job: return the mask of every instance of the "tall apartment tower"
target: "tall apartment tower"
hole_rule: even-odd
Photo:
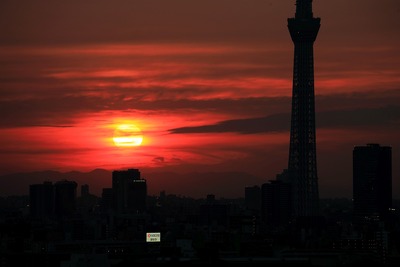
[[[291,188],[290,184],[284,182],[279,180],[272,180],[267,183],[262,184],[262,219],[265,225],[266,225],[270,228],[285,227],[290,224],[292,212]]]
[[[42,184],[34,184],[30,185],[29,189],[30,205],[30,213],[33,219],[47,219],[51,218],[54,214],[54,187],[52,182],[45,182]]]
[[[81,185],[81,197],[88,197],[90,195],[89,190],[89,185],[87,184],[83,184],[85,185]]]
[[[315,107],[314,84],[314,76],[313,45],[318,33],[320,26],[320,18],[314,18],[312,10],[312,0],[297,0],[295,18],[288,18],[288,27],[294,46],[294,54],[293,77],[292,100],[290,142],[288,166],[289,178],[292,187],[293,213],[293,217],[303,217],[318,216],[319,212],[319,198],[316,153]]]
[[[258,186],[254,186],[250,187],[245,187],[245,205],[247,209],[252,211],[259,212],[260,212],[261,208],[261,188]]]
[[[55,199],[55,213],[58,218],[68,218],[72,216],[76,211],[77,188],[77,183],[74,181],[63,180],[55,183],[54,187],[55,193],[54,197]]]
[[[129,169],[127,170],[117,171],[113,171],[112,176],[112,188],[114,205],[114,209],[118,214],[144,212],[146,209],[147,187],[146,180],[141,178],[139,169]]]
[[[384,220],[386,216],[387,216],[392,205],[392,156],[391,147],[387,146],[381,146],[378,144],[368,144],[365,146],[356,146],[353,150],[353,201],[354,215],[356,220],[361,222],[365,221]]]

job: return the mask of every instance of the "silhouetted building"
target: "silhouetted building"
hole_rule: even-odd
[[[313,45],[318,33],[320,26],[320,18],[314,18],[312,10],[312,0],[297,0],[295,18],[288,18],[288,27],[294,46],[293,86],[292,97],[291,124],[289,157],[288,168],[293,196],[293,208],[294,216],[316,216],[319,212],[319,199],[316,154],[315,106],[314,85],[314,76]]]
[[[227,205],[225,204],[221,204],[215,199],[215,195],[211,194],[208,194],[206,199],[206,203],[199,206],[199,221],[204,225],[208,226],[209,228],[210,229],[219,226],[226,226],[228,223],[228,213],[229,209]]]
[[[365,146],[355,146],[353,152],[353,196],[354,214],[356,220],[367,221],[381,220],[387,216],[392,205],[392,156],[391,147],[385,146],[381,146],[378,144],[368,144]]]
[[[271,228],[284,227],[288,225],[291,220],[292,214],[292,198],[291,185],[287,183],[280,181],[272,180],[268,183],[262,184],[262,218],[264,225]]]
[[[62,180],[55,183],[55,213],[58,218],[68,218],[75,214],[76,210],[77,188],[77,183],[73,181]]]
[[[103,188],[102,191],[101,201],[100,203],[102,212],[103,211],[111,211],[113,208],[113,192],[112,188]]]
[[[85,184],[81,186],[81,197],[88,197],[89,195],[89,185]]]
[[[51,218],[54,214],[54,188],[52,182],[45,182],[42,184],[36,184],[30,185],[29,195],[30,199],[30,214],[32,218],[39,219]]]
[[[146,210],[147,188],[146,180],[140,177],[140,171],[137,169],[129,169],[122,171],[113,171],[112,176],[112,185],[114,204],[114,208],[116,212],[120,214],[127,213],[133,213],[142,212]]]
[[[288,183],[290,183],[290,180],[289,173],[288,169],[284,169],[282,172],[282,173],[276,175],[276,180]]]
[[[215,203],[215,195],[213,194],[208,194],[206,198],[208,204],[209,203]]]
[[[250,210],[258,212],[261,210],[261,188],[258,186],[253,186],[251,187],[245,187],[245,204],[247,209]]]

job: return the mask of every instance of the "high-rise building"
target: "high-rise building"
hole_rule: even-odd
[[[291,195],[292,197],[291,189],[291,185],[282,181],[276,180],[272,180],[268,183],[262,184],[262,219],[265,225],[274,228],[279,227],[283,227],[287,226],[290,222],[292,217],[292,204]]]
[[[74,181],[63,180],[55,183],[55,213],[58,219],[64,218],[68,218],[73,215],[76,211],[77,188],[77,183]]]
[[[114,208],[116,212],[120,214],[127,213],[134,213],[146,211],[147,187],[146,180],[140,177],[140,171],[137,169],[127,169],[129,170],[117,171],[113,171],[112,176],[112,186],[114,202]]]
[[[113,192],[112,188],[103,188],[102,191],[100,206],[102,211],[108,212],[113,210]]]
[[[32,218],[39,219],[46,219],[51,218],[54,214],[54,188],[52,182],[45,182],[42,184],[34,184],[30,185],[29,195],[30,199],[30,214]]]
[[[385,219],[389,212],[389,210],[392,206],[392,151],[390,146],[381,146],[378,144],[368,144],[365,146],[355,146],[353,150],[353,200],[354,216],[357,221],[372,221]]]
[[[88,197],[90,195],[89,192],[89,185],[87,184],[83,184],[85,185],[81,185],[81,197]]]
[[[320,26],[320,18],[314,18],[312,10],[312,0],[297,0],[295,18],[288,18],[288,27],[294,46],[294,56],[293,77],[292,100],[290,142],[288,166],[289,178],[292,187],[293,215],[296,217],[303,217],[318,216],[319,212],[319,199],[317,169],[316,154],[315,106],[314,85],[314,76],[313,45],[318,33]]]
[[[245,204],[247,209],[250,210],[258,212],[261,210],[261,188],[258,186],[253,186],[251,187],[245,187]]]
[[[200,205],[198,213],[199,213],[199,222],[203,225],[207,225],[210,229],[214,227],[224,226],[228,225],[229,209],[228,205],[220,203],[215,198],[215,194],[208,194],[206,198],[206,202],[204,204]]]

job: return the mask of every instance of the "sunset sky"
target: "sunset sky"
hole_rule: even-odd
[[[88,171],[98,168],[111,170],[125,168],[153,169],[180,172],[199,171],[243,171],[259,177],[261,182],[272,179],[286,167],[288,159],[293,59],[293,44],[287,29],[287,18],[295,15],[295,0],[75,0],[64,1],[43,0],[1,0],[0,8],[0,174],[46,170],[69,171]],[[313,0],[314,17],[321,17],[321,27],[314,47],[317,141],[317,158],[320,193],[322,197],[342,196],[351,197],[352,183],[352,151],[354,146],[375,143],[393,147],[393,191],[395,198],[400,196],[400,0]],[[116,146],[111,138],[120,124],[133,124],[142,130],[143,144],[134,147]]]

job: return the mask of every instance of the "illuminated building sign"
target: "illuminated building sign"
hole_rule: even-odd
[[[146,242],[160,242],[161,240],[161,233],[157,232],[158,233],[146,233]]]

